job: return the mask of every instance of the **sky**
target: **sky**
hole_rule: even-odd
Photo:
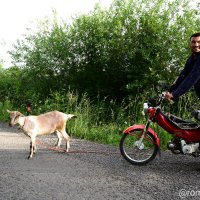
[[[58,19],[62,19],[67,22],[70,21],[71,17],[81,14],[86,14],[93,10],[96,3],[100,3],[101,8],[108,8],[113,1],[114,0],[7,0],[3,1],[0,2],[0,29],[1,27],[0,36],[0,57],[3,61],[3,67],[11,67],[11,59],[7,51],[12,49],[12,45],[25,33],[26,33],[26,29],[32,27],[32,24],[35,24],[37,20],[43,19],[46,16],[50,18],[52,17],[52,11],[55,10],[57,14]]]

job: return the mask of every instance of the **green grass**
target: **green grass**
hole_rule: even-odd
[[[77,93],[71,92],[66,93],[58,92],[53,94],[47,99],[43,102],[32,102],[32,106],[31,108],[32,114],[38,114],[54,110],[58,110],[63,112],[77,115],[77,119],[74,119],[68,122],[68,132],[71,136],[106,144],[118,145],[124,129],[131,125],[136,124],[143,124],[147,121],[142,114],[142,110],[143,102],[147,99],[137,96],[131,99],[129,99],[128,103],[124,101],[120,105],[113,101],[107,102],[106,99],[101,101],[95,102],[90,101],[87,95],[79,96]],[[171,105],[167,104],[164,109],[178,115],[178,116],[188,118],[190,117],[187,107],[191,106],[193,102],[191,96],[182,99],[178,104]],[[26,114],[26,106],[24,105],[20,108],[12,108],[14,107],[9,101],[4,102],[0,102],[0,120],[4,121],[8,119],[8,114],[5,109],[13,110],[11,109],[17,110],[25,114]],[[157,133],[161,141],[161,147],[165,149],[168,141],[171,139],[171,135],[167,133],[161,128],[156,125],[157,124],[152,124],[151,128]]]
[[[8,120],[8,116],[7,109],[10,110],[12,110],[12,105],[10,101],[8,100],[4,101],[6,102],[0,102],[0,121],[7,121]]]

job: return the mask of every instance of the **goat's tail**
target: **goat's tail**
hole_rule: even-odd
[[[77,118],[77,116],[72,114],[66,114],[66,120],[72,119],[73,118]]]

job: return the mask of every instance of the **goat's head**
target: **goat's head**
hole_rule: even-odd
[[[7,111],[10,115],[10,119],[9,124],[12,128],[16,123],[17,125],[20,116],[25,116],[23,114],[17,111],[11,111],[7,110]]]

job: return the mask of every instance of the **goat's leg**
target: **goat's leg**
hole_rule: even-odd
[[[28,159],[32,159],[33,155],[35,152],[35,138],[33,137],[31,137],[30,148],[30,153]]]
[[[31,140],[30,145],[30,152],[28,158],[29,159],[31,159],[33,155],[33,145]]]
[[[33,154],[36,154],[36,145],[34,145],[33,148]]]
[[[66,152],[68,152],[70,147],[70,143],[68,142],[70,142],[70,138],[68,134],[67,134],[65,130],[61,132],[63,136],[66,141]]]
[[[58,147],[60,147],[62,139],[62,136],[60,132],[58,131],[56,131],[56,132],[58,139],[56,145]]]

